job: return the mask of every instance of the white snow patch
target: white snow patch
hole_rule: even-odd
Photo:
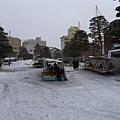
[[[55,81],[41,82],[41,68],[32,68],[32,60],[27,60],[25,61],[18,61],[11,64],[11,66],[6,65],[1,67],[0,74],[0,120],[120,120],[120,93],[119,95],[120,87],[120,82],[115,80],[120,80],[120,75],[116,76],[101,76],[100,74],[80,68],[74,71],[72,67],[65,67],[66,73],[69,81]]]

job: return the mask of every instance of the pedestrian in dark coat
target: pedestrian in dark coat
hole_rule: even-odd
[[[10,59],[9,58],[8,63],[9,67],[11,63]]]
[[[72,63],[73,64],[73,68],[75,71],[76,67],[76,60],[74,59]]]
[[[2,62],[0,58],[0,68],[2,66]]]
[[[60,80],[61,76],[61,70],[56,63],[54,63],[54,67],[56,71],[56,76],[57,80]]]
[[[79,65],[79,61],[78,60],[74,61],[76,62],[76,68],[78,71]]]

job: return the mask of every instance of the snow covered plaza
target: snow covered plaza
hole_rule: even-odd
[[[95,72],[89,70],[85,70],[82,68],[78,68],[80,69],[74,71],[72,67],[65,67],[68,81],[51,81],[45,82],[41,81],[41,74],[42,70],[39,68],[32,68],[32,62],[27,60],[28,61],[18,61],[11,64],[11,66],[5,65],[0,70],[0,120],[120,120],[120,75],[115,76],[109,75],[111,76],[103,76]]]

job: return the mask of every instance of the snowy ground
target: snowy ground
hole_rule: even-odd
[[[41,68],[32,68],[32,61],[18,61],[9,66],[3,66],[0,72],[0,120],[120,120],[120,75],[116,76],[101,76],[100,74],[87,70],[81,68],[77,71],[75,71],[70,67],[66,67],[66,71],[68,79],[68,81],[61,81],[41,82]]]

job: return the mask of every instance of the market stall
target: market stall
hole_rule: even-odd
[[[102,75],[106,75],[111,74],[117,75],[120,70],[120,66],[119,62],[120,64],[120,59],[109,58],[103,57],[90,57],[88,60],[88,57],[86,61],[85,59],[85,67],[84,65],[85,69],[93,70],[93,71],[101,73]]]
[[[59,60],[53,59],[44,59],[44,66],[45,66],[42,72],[42,81],[50,81],[48,80],[55,81],[63,81],[67,80],[66,74],[64,66],[64,62]]]
[[[44,67],[43,63],[43,59],[37,58],[36,57],[33,61],[33,67],[38,68],[43,68]]]

